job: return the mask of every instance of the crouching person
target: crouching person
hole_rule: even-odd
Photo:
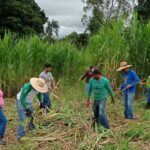
[[[4,105],[3,93],[0,89],[0,145],[5,145],[6,144],[3,140],[3,138],[4,136],[7,123],[7,119],[4,113],[3,109]]]
[[[24,122],[27,116],[30,120],[28,124],[29,129],[31,129],[31,130],[35,128],[33,121],[33,110],[34,112],[33,105],[33,101],[37,95],[37,97],[40,103],[40,107],[42,108],[46,108],[45,107],[43,103],[43,97],[42,93],[44,93],[48,91],[47,86],[44,80],[43,79],[35,78],[31,78],[29,83],[24,84],[24,85],[21,90],[17,95],[17,102],[16,100],[17,109],[19,120],[19,124],[17,130],[17,139],[20,140],[25,136],[24,123]]]
[[[88,96],[87,103],[87,108],[90,104],[90,97],[92,92],[93,92],[94,98],[93,109],[94,115],[94,119],[97,124],[101,124],[104,128],[109,129],[110,127],[106,114],[105,110],[106,108],[107,97],[107,93],[108,91],[111,96],[112,100],[112,103],[114,103],[114,94],[112,90],[108,79],[102,76],[102,75],[99,69],[94,69],[93,72],[93,78],[90,79],[89,84]]]

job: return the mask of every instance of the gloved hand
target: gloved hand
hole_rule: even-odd
[[[40,103],[40,109],[45,109],[45,104],[44,103]]]
[[[32,115],[32,113],[30,109],[28,108],[26,108],[25,111],[25,113],[27,117],[31,117]]]

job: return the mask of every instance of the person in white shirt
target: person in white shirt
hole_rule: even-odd
[[[39,77],[45,80],[46,84],[47,84],[48,90],[47,92],[43,94],[43,102],[46,107],[47,112],[49,112],[49,110],[51,107],[51,98],[50,97],[51,85],[55,86],[54,85],[54,81],[52,73],[51,74],[52,69],[52,65],[47,63],[47,64],[44,65],[44,71],[40,73]]]

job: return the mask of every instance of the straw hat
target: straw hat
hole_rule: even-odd
[[[132,66],[133,65],[128,65],[127,62],[122,62],[121,61],[120,66],[117,70],[118,71],[120,71],[126,68],[128,68]]]
[[[37,91],[41,93],[46,93],[48,90],[48,88],[46,84],[44,79],[38,78],[32,78],[31,77],[30,82],[33,88]]]

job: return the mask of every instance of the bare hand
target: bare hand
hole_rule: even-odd
[[[127,85],[126,89],[128,89],[133,86],[129,84],[130,85]]]
[[[90,105],[90,101],[89,98],[86,102],[87,109]]]
[[[119,88],[115,91],[115,95],[117,95],[121,92],[121,88]]]
[[[111,103],[114,104],[115,104],[115,102],[114,97],[111,97]]]

